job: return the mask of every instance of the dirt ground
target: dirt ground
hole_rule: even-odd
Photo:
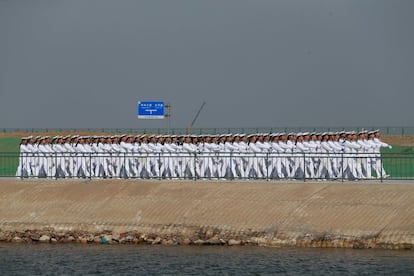
[[[78,134],[79,135],[104,135],[102,134],[109,135],[116,135],[120,133],[118,133],[86,132],[45,132],[41,133],[35,132],[37,133],[21,132],[12,132],[8,133],[2,132],[4,133],[0,133],[0,138],[11,137],[9,138],[21,137],[30,135],[35,136],[43,136],[47,135],[50,136],[61,135],[61,136]],[[393,135],[383,135],[381,139],[388,144],[404,146],[414,146],[414,135],[407,136]]]
[[[414,136],[385,136],[385,135],[380,139],[383,141],[389,144],[395,145],[406,146],[414,146]]]

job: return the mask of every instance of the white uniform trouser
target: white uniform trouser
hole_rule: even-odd
[[[230,152],[224,152],[222,157],[223,163],[221,172],[220,176],[223,177],[228,178],[232,178],[237,176],[235,168],[235,164],[232,159],[234,158]]]
[[[196,171],[195,164],[196,166],[195,157],[196,156],[188,154],[184,154],[182,158],[182,176],[186,178],[188,177],[191,178],[196,177]]]
[[[211,155],[211,153],[204,153],[200,155],[199,154],[200,160],[200,164],[201,162],[200,169],[200,177],[205,178],[210,178],[212,177],[212,173],[213,161]]]
[[[172,178],[174,174],[174,159],[171,155],[171,153],[164,153],[162,158],[161,167],[161,173],[162,177],[168,178]]]
[[[30,160],[27,153],[21,153],[20,157],[19,158],[19,163],[18,168],[16,172],[16,176],[20,177],[25,176],[29,176],[31,173],[31,169],[29,161]]]
[[[331,157],[327,154],[321,154],[321,160],[317,175],[321,178],[332,178],[333,176],[333,174],[331,162]]]
[[[277,153],[273,153],[269,155],[269,163],[268,167],[269,177],[272,178],[279,178],[279,179],[283,178],[282,169],[282,161],[279,154]]]
[[[382,163],[381,157],[380,153],[376,153],[373,161],[373,167],[375,170],[377,177],[385,177],[386,175],[386,173]]]

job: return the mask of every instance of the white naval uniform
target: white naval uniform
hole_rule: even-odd
[[[182,147],[184,156],[183,155],[182,167],[183,177],[188,178],[192,178],[196,177],[196,160],[197,146],[192,143],[183,143]]]
[[[343,177],[347,179],[355,179],[360,178],[360,176],[357,169],[357,161],[355,155],[361,147],[362,146],[352,140],[350,140],[346,139],[343,143],[344,149],[344,160],[343,164],[344,168],[344,173]]]
[[[295,178],[295,170],[297,159],[297,154],[296,145],[292,140],[288,140],[287,139],[286,144],[289,148],[289,149],[287,152],[288,165],[286,171],[287,169],[287,177],[292,179]]]
[[[249,147],[247,143],[243,141],[240,141],[238,144],[240,160],[240,170],[241,178],[245,179],[246,178],[248,177],[247,170],[248,161],[249,159],[247,154],[249,153]]]
[[[160,163],[159,156],[161,152],[161,150],[157,144],[155,143],[150,142],[147,144],[149,157],[150,162],[150,166],[148,169],[151,174],[151,177],[158,177],[160,174]]]
[[[137,173],[135,165],[135,160],[133,154],[134,146],[132,143],[121,141],[120,144],[120,146],[123,150],[123,152],[125,160],[124,171],[125,169],[125,176],[128,178],[130,178],[137,175]]]
[[[64,152],[65,154],[65,149],[63,144],[54,144],[53,147],[53,149],[56,155],[55,160],[56,160],[55,169],[55,176],[58,178],[64,178],[65,176],[65,159]]]
[[[306,156],[306,165],[305,163],[306,169],[306,177],[313,178],[315,178],[316,165],[315,158],[317,154],[316,155],[319,146],[315,141],[309,140],[311,141],[304,141],[302,142],[305,147],[309,149],[309,151]]]
[[[224,145],[224,149],[222,152],[223,156],[222,157],[223,163],[221,172],[221,176],[225,178],[233,178],[237,177],[236,168],[236,164],[235,164],[233,155],[236,150],[238,150],[238,147],[234,145],[230,142],[225,142]]]
[[[330,179],[334,177],[331,160],[331,153],[333,152],[333,148],[331,148],[328,142],[329,141],[321,141],[320,145],[321,157],[320,165],[317,174],[319,178],[326,178]]]
[[[28,156],[28,161],[30,168],[30,169],[28,172],[28,176],[31,177],[37,177],[38,175],[38,148],[34,144],[28,143],[27,146],[27,150],[29,151]]]
[[[172,144],[167,142],[163,144],[161,149],[162,153],[162,164],[161,175],[163,178],[167,178],[171,179],[174,175],[175,168],[175,156],[176,150],[172,145]]]
[[[203,168],[204,172],[204,177],[211,178],[215,177],[219,177],[219,176],[221,172],[219,164],[220,146],[217,144],[213,142],[208,142],[210,143],[204,143],[204,164]]]
[[[50,154],[51,154],[50,149],[45,146],[47,145],[42,143],[38,145],[39,161],[39,172],[38,177],[48,177],[50,173],[50,167],[52,164],[51,165]]]
[[[295,178],[301,179],[305,176],[306,170],[305,161],[309,158],[308,154],[310,153],[310,149],[306,147],[303,143],[298,141],[296,144],[296,154],[297,156],[295,164],[293,170],[293,174]]]
[[[76,161],[74,175],[76,177],[82,178],[87,176],[87,164],[86,155],[87,151],[84,146],[84,144],[79,143],[75,146],[76,154]]]
[[[29,176],[31,171],[30,164],[30,159],[29,155],[31,154],[31,151],[27,143],[27,145],[22,144],[20,145],[20,149],[19,164],[16,172],[16,176],[19,177],[25,177]]]
[[[284,178],[289,178],[291,169],[290,166],[290,159],[292,154],[293,148],[296,146],[292,143],[288,143],[290,144],[288,146],[287,142],[279,141],[278,143],[279,147],[283,149],[283,151],[280,155],[282,167],[282,173]]]
[[[74,177],[75,175],[74,171],[75,169],[74,159],[76,154],[76,152],[74,146],[70,143],[65,142],[63,145],[65,163],[63,168],[65,175],[65,177]]]
[[[369,164],[368,163],[368,148],[372,146],[370,145],[365,142],[367,140],[359,139],[355,142],[361,146],[362,147],[358,150],[357,165],[357,169],[360,176],[360,178],[371,178],[371,168]]]
[[[382,147],[387,147],[391,149],[393,147],[392,146],[388,144],[383,142],[379,139],[375,137],[374,140],[373,138],[374,143],[378,146],[374,147],[375,156],[375,160],[373,163],[374,171],[375,169],[378,178],[381,177],[386,177],[389,175],[387,175],[382,163],[380,149]]]
[[[281,156],[285,151],[279,144],[278,142],[272,142],[270,143],[271,147],[271,151],[269,156],[270,158],[268,167],[269,177],[273,179],[277,179],[276,178],[280,179],[284,178],[282,170],[282,160]]]
[[[94,172],[95,177],[102,178],[107,177],[109,173],[108,172],[108,166],[106,154],[106,148],[105,143],[99,142],[97,145],[97,151],[96,149],[97,156],[95,160],[96,160],[95,173]]]
[[[263,174],[261,169],[260,169],[258,157],[261,157],[262,149],[257,146],[256,143],[251,142],[248,144],[249,148],[249,153],[248,164],[246,170],[246,174],[248,178],[263,178]]]
[[[338,178],[342,177],[341,164],[341,155],[343,151],[343,148],[338,142],[330,140],[328,142],[329,145],[332,149],[331,160],[333,175],[334,178]]]

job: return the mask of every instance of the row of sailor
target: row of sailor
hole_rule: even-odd
[[[388,177],[381,163],[380,147],[392,147],[381,141],[379,130],[373,131],[350,132],[300,133],[267,133],[207,135],[131,135],[107,136],[83,136],[23,137],[20,147],[20,162],[15,176],[22,177],[56,177],[60,178],[83,177],[108,178],[207,178],[230,178],[253,179],[257,178],[286,179],[302,178],[333,179],[337,178],[356,179],[373,178],[373,171],[376,177]]]

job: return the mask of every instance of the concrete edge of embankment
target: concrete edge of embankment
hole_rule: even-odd
[[[92,181],[70,180],[61,181],[49,180],[0,180],[0,242],[92,243],[188,245],[244,245],[304,247],[414,249],[414,186],[412,182],[395,181],[379,182],[287,182],[187,181],[101,180]]]

